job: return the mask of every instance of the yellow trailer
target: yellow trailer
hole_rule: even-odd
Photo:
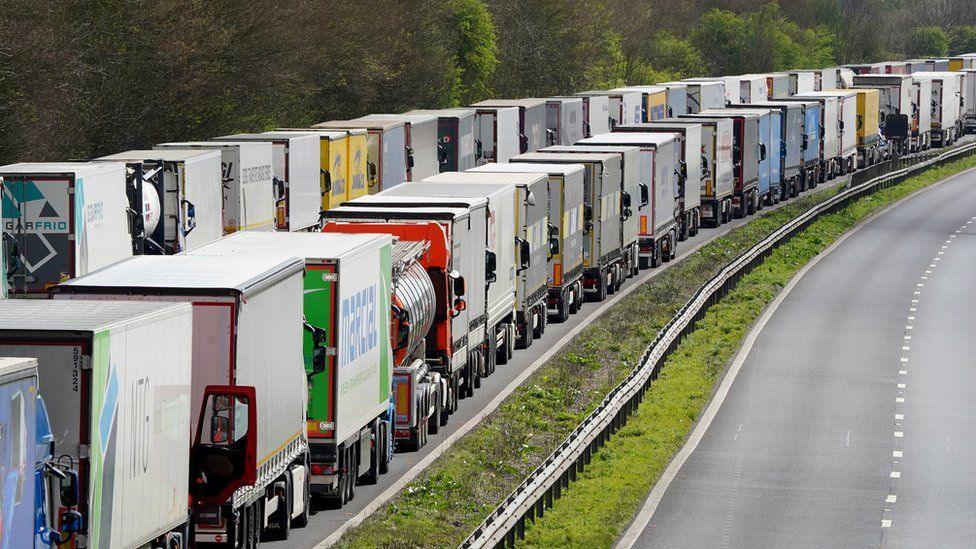
[[[880,99],[879,90],[872,88],[855,88],[851,90],[857,94],[857,126],[858,148],[874,146],[879,141],[879,109]]]
[[[337,131],[314,129],[284,128],[276,131],[283,131],[316,134],[320,139],[320,168],[321,210],[325,211],[348,200],[349,160],[350,134],[345,131]]]
[[[355,152],[360,151],[366,162],[363,180],[352,178],[348,198],[352,199],[365,194],[374,194],[405,182],[407,178],[407,152],[406,127],[404,121],[394,120],[336,120],[312,125],[317,129],[350,131],[355,130],[365,130],[365,145],[360,149],[356,139],[349,158],[356,162]]]
[[[346,195],[345,200],[352,200],[369,193],[368,176],[368,132],[364,129],[351,129],[347,131],[349,136],[348,143],[348,171]]]

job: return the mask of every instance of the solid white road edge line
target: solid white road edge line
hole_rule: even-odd
[[[843,243],[847,239],[884,214],[914,198],[924,192],[938,187],[947,182],[976,171],[976,167],[956,174],[910,194],[863,220],[856,226],[842,236],[797,272],[780,293],[766,309],[747,336],[723,379],[721,384],[684,445],[665,470],[653,488],[643,507],[615,546],[616,549],[630,549],[637,541],[652,517],[668,488],[686,461],[697,447],[711,423],[715,418],[731,387],[742,365],[748,356],[757,338],[780,305],[806,273]],[[903,398],[899,397],[898,401],[903,402]]]

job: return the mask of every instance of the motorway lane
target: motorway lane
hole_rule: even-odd
[[[976,523],[976,440],[972,418],[976,417],[976,330],[976,294],[971,287],[971,266],[976,264],[976,173],[971,172],[928,190],[874,219],[819,261],[800,279],[761,329],[717,415],[667,490],[634,546],[639,547],[759,547],[972,546]]]
[[[550,354],[566,343],[565,339],[581,322],[588,323],[598,316],[597,311],[602,304],[586,303],[580,312],[564,324],[550,323],[543,337],[535,341],[529,349],[519,350],[507,365],[499,365],[493,375],[483,380],[473,397],[461,401],[458,410],[438,435],[430,435],[428,444],[418,452],[397,453],[391,465],[389,473],[382,476],[378,484],[370,486],[357,485],[354,500],[341,509],[324,509],[317,505],[307,527],[291,530],[288,542],[268,542],[268,546],[311,548],[318,545],[339,529],[349,527],[368,506],[376,506],[378,498],[386,498],[387,492],[405,477],[410,478],[418,473],[417,464],[435,450],[443,451],[443,442],[485,411],[499,393],[509,392],[517,386],[517,378],[530,369],[536,369],[548,360]],[[702,229],[697,236],[680,243],[678,247],[679,259],[694,251],[703,244],[752,219],[736,219],[718,229]],[[641,272],[638,278],[625,281],[622,291],[646,281],[664,270],[659,268]],[[848,182],[850,178],[844,177],[818,186],[817,190]],[[620,291],[614,296],[609,296],[608,301],[620,295]],[[785,202],[771,208],[780,208]]]

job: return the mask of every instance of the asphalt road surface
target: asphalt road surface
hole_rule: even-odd
[[[976,173],[970,172],[929,189],[869,222],[811,268],[797,283],[761,329],[717,413],[698,444],[667,489],[636,542],[635,547],[969,547],[976,545],[976,282]]]
[[[566,343],[566,339],[574,328],[595,318],[600,304],[586,303],[579,313],[563,324],[550,323],[543,337],[535,341],[529,349],[517,351],[513,359],[506,365],[499,365],[494,374],[484,380],[474,396],[460,402],[459,411],[452,415],[450,422],[436,435],[430,435],[428,444],[418,452],[398,453],[391,464],[389,473],[383,476],[377,485],[356,487],[355,499],[341,509],[324,509],[318,505],[306,528],[291,530],[289,541],[261,544],[270,546],[305,548],[314,547],[339,529],[350,526],[350,520],[362,515],[364,510],[382,501],[401,479],[414,477],[423,466],[420,462],[441,447],[448,438],[458,435],[457,431],[470,422],[477,422],[477,416],[483,413],[497,395],[512,387],[517,378],[528,370],[535,369],[547,360],[547,356]],[[717,229],[702,229],[697,236],[680,243],[678,247],[679,258],[695,250],[703,244],[737,226],[749,221],[752,217],[736,220]],[[648,280],[664,269],[658,268],[640,272],[639,278],[627,280],[622,291]],[[817,190],[847,182],[846,176],[818,186]]]

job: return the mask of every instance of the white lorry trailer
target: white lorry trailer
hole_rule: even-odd
[[[229,234],[241,230],[270,231],[274,229],[274,213],[272,151],[272,144],[267,142],[246,142],[194,141],[196,142],[172,142],[155,145],[154,149],[194,149],[215,150],[220,151],[223,193],[222,202],[223,234]]]
[[[406,176],[406,181],[418,181],[436,174],[440,172],[440,152],[441,148],[438,135],[439,118],[433,114],[408,113],[406,114],[373,114],[354,119],[358,121],[395,121],[404,123],[405,133],[405,145],[407,153]]]
[[[451,109],[425,110],[410,111],[406,114],[416,114],[433,115],[438,117],[439,172],[463,170],[473,168],[477,162],[476,140],[479,127],[477,110],[469,108],[455,108]],[[414,182],[424,179],[415,177]]]
[[[547,146],[556,145],[569,145],[585,137],[584,124],[583,99],[579,97],[553,97],[547,99]]]
[[[80,496],[78,504],[83,520],[73,547],[116,549],[160,547],[183,548],[190,546],[188,522],[191,393],[192,308],[184,303],[36,300],[6,300],[0,304],[0,355],[37,357],[41,394],[45,396],[58,462],[69,462],[80,473]]]
[[[520,142],[519,153],[534,151],[546,146],[546,136],[547,104],[545,99],[531,98],[525,99],[496,99],[481,101],[470,106],[477,111],[486,108],[493,108],[516,107],[519,112],[519,136]]]
[[[125,164],[121,162],[68,163],[22,163],[0,167],[0,177],[3,181],[3,231],[13,242],[9,262],[10,295],[18,296],[44,294],[50,287],[65,280],[79,276],[131,256],[133,250],[126,190]]]
[[[219,137],[214,140],[235,142],[246,141],[271,142],[274,185],[275,228],[280,231],[298,231],[315,229],[318,225],[323,197],[329,197],[326,190],[325,173],[321,168],[320,153],[320,139],[317,135],[286,131],[282,132],[275,131],[253,134],[238,134]]]
[[[354,485],[359,478],[370,484],[377,482],[381,471],[385,471],[392,455],[391,391],[393,371],[390,333],[391,289],[391,237],[387,235],[355,235],[308,233],[268,233],[242,232],[193,251],[190,255],[288,259],[296,256],[304,261],[305,267],[301,291],[305,327],[303,353],[308,389],[307,427],[311,459],[311,486],[313,495],[330,497],[341,505],[354,495]],[[420,322],[423,316],[412,315]]]
[[[724,107],[727,103],[726,102],[725,82],[721,80],[685,80],[681,82],[687,84],[688,102],[687,114],[693,114],[705,110]],[[677,112],[674,116],[680,116]]]
[[[511,157],[520,153],[520,146],[519,109],[515,107],[476,107],[477,124],[475,130],[476,165],[492,162],[507,162]]]
[[[603,95],[576,95],[574,96],[558,96],[555,98],[568,97],[580,98],[582,100],[583,112],[583,137],[588,137],[594,134],[610,132],[609,96]]]
[[[134,254],[172,254],[193,249],[219,239],[223,234],[222,206],[221,155],[215,150],[183,149],[159,149],[155,150],[134,150],[98,158],[99,161],[126,162],[129,208],[134,212],[133,235]]]
[[[52,289],[54,299],[190,302],[193,306],[193,346],[189,417],[191,421],[190,490],[195,543],[214,543],[252,547],[260,535],[285,537],[290,526],[305,526],[309,512],[309,460],[306,427],[307,388],[302,351],[302,275],[305,263],[299,259],[178,255],[134,257]]]

